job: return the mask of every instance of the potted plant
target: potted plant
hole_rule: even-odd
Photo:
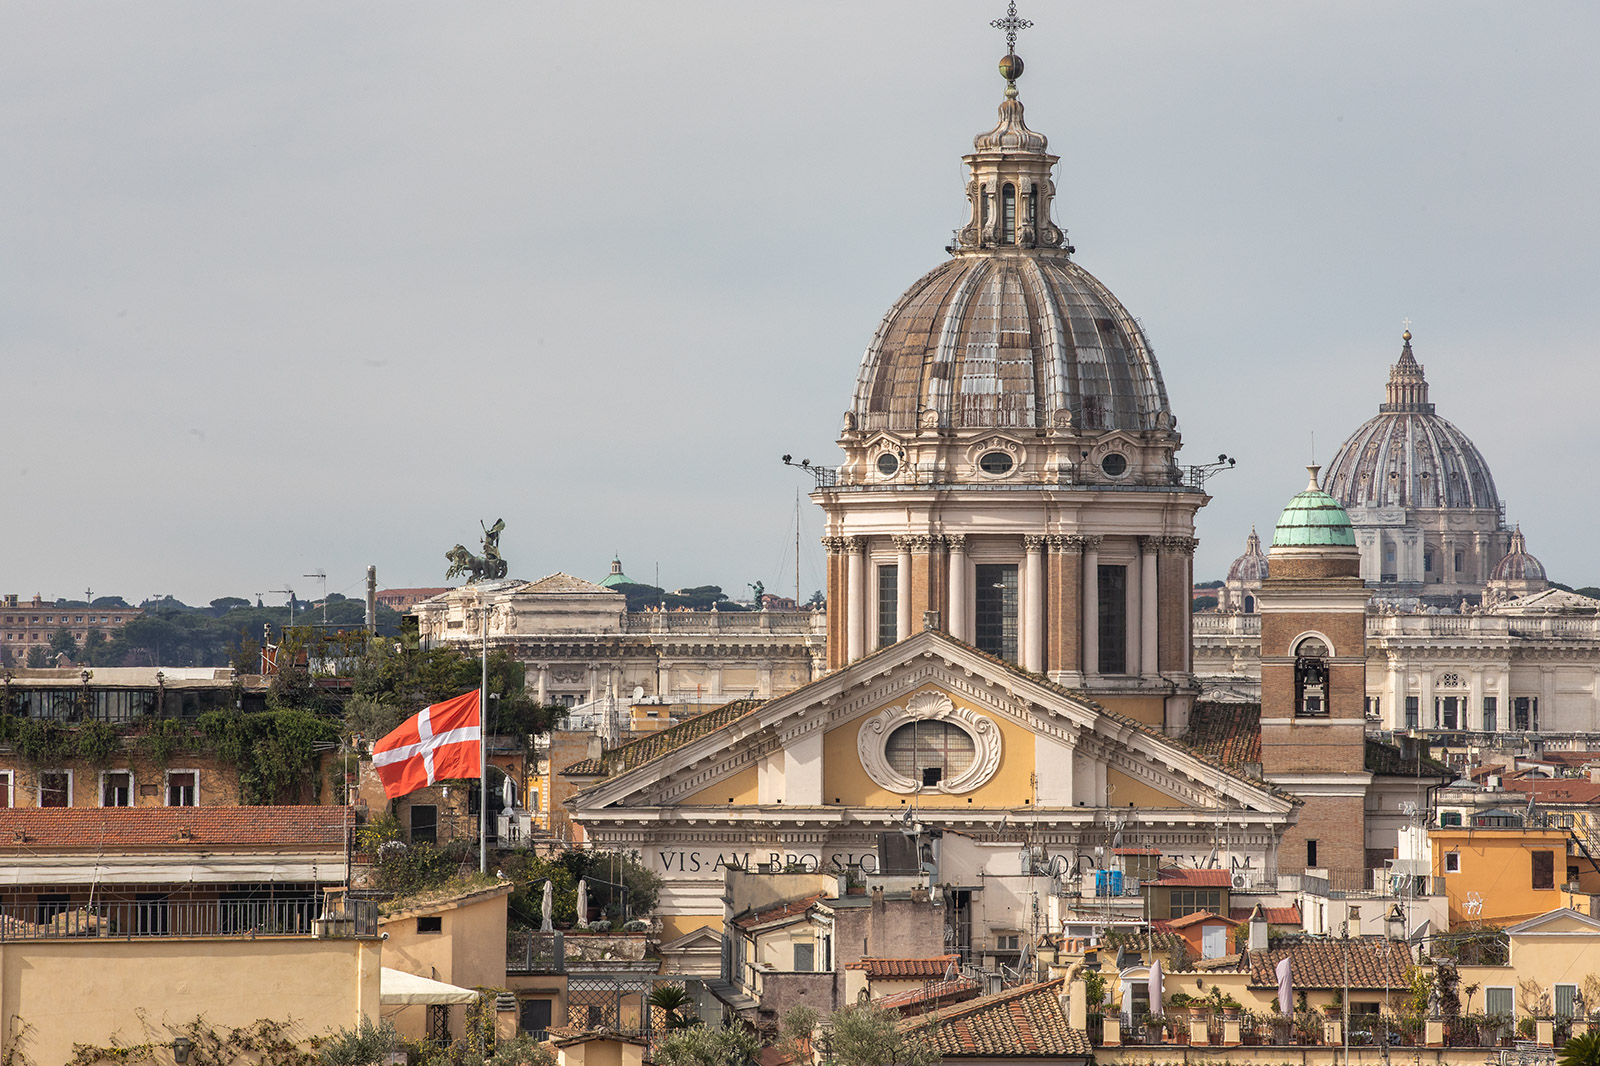
[[[1322,1006],[1323,1015],[1331,1020],[1342,1017],[1344,1007],[1342,990],[1335,990],[1331,1002]]]

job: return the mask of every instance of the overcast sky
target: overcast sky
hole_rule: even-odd
[[[894,298],[942,258],[965,205],[959,157],[995,118],[1000,3],[229,3],[68,4],[9,0],[0,6],[0,332],[5,369],[3,591],[58,597],[173,594],[189,602],[289,588],[359,594],[369,561],[385,587],[443,584],[444,551],[502,515],[513,576],[603,576],[615,551],[635,579],[792,591],[795,494],[807,481],[777,461],[785,451],[829,463],[862,351]],[[1600,216],[1597,205],[1600,7],[1587,3],[1023,3],[1026,117],[1060,156],[1058,215],[1087,267],[1145,324],[1192,463],[1223,452],[1239,458],[1201,514],[1197,577],[1221,577],[1253,523],[1270,528],[1315,448],[1320,460],[1376,410],[1408,316],[1440,411],[1477,442],[1530,546],[1559,581],[1600,583],[1593,543]],[[804,503],[801,594],[821,586],[820,511]]]

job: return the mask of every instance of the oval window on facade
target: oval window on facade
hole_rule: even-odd
[[[1102,471],[1109,477],[1119,477],[1126,473],[1128,466],[1127,458],[1122,454],[1113,452],[1106,455],[1101,462]]]
[[[884,476],[891,476],[898,470],[899,460],[895,454],[890,452],[884,452],[877,457],[876,465],[880,474]]]
[[[991,451],[983,455],[979,461],[979,467],[985,474],[994,475],[1002,475],[1010,472],[1013,466],[1013,459],[1008,453],[1001,451]]]
[[[904,724],[891,733],[885,745],[885,759],[895,771],[916,782],[924,782],[927,770],[938,770],[938,780],[949,781],[970,769],[976,755],[975,741],[965,730],[948,722],[921,720]]]

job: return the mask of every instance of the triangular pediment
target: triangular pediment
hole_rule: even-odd
[[[514,595],[613,595],[621,598],[621,593],[563,572],[557,572],[534,581],[529,582],[514,590]]]
[[[1281,818],[1292,807],[1289,799],[1206,758],[1161,733],[939,633],[923,631],[782,697],[703,716],[607,755],[608,776],[573,797],[574,808],[627,807],[698,809],[759,806],[789,812],[821,808],[891,812],[915,807],[930,812],[1029,811],[1079,819],[1106,807],[1153,809],[1227,809]],[[938,762],[941,774],[931,781],[923,771]]]
[[[1600,936],[1600,920],[1568,908],[1560,908],[1524,921],[1507,929],[1507,934],[1513,936],[1572,935]]]

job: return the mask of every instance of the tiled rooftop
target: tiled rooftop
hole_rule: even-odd
[[[1408,987],[1406,971],[1413,961],[1408,944],[1380,938],[1353,939],[1347,942],[1323,939],[1295,938],[1283,942],[1267,951],[1248,953],[1252,986],[1277,987],[1275,967],[1284,956],[1290,957],[1291,979],[1294,987],[1310,989],[1343,988],[1345,984],[1345,962],[1348,955],[1349,988],[1362,990],[1379,989],[1399,990]]]
[[[148,849],[208,849],[228,846],[321,848],[343,848],[347,823],[355,820],[345,808],[332,806],[219,807],[62,808],[0,808],[0,851],[36,851],[53,848],[105,850]]]
[[[1260,705],[1254,704],[1213,703],[1200,700],[1191,710],[1188,732],[1182,738],[1183,742],[1197,752],[1231,767],[1260,763],[1261,758]]]
[[[844,969],[865,971],[868,979],[923,978],[941,978],[953,969],[959,971],[959,955],[949,954],[941,956],[926,958],[902,958],[868,957],[846,964]]]
[[[797,899],[788,901],[735,918],[734,924],[740,928],[751,928],[784,918],[805,913],[812,905],[825,898],[825,893],[819,892]]]
[[[1206,869],[1168,868],[1160,871],[1161,879],[1154,884],[1158,887],[1201,888],[1231,888],[1232,884],[1230,871],[1223,869]]]
[[[1300,926],[1302,921],[1298,908],[1291,906],[1264,906],[1263,911],[1269,925]],[[1230,918],[1247,922],[1254,907],[1230,907]]]
[[[636,768],[751,713],[763,704],[762,700],[747,699],[734,701],[720,708],[687,719],[673,726],[605,752],[599,759],[588,759],[570,766],[563,772],[568,775],[598,774],[611,777]]]
[[[903,1031],[923,1033],[944,1057],[1060,1058],[1089,1056],[1093,1053],[1084,1031],[1071,1029],[1060,1001],[1064,978],[1009,990],[993,996],[976,999],[901,1023]]]

